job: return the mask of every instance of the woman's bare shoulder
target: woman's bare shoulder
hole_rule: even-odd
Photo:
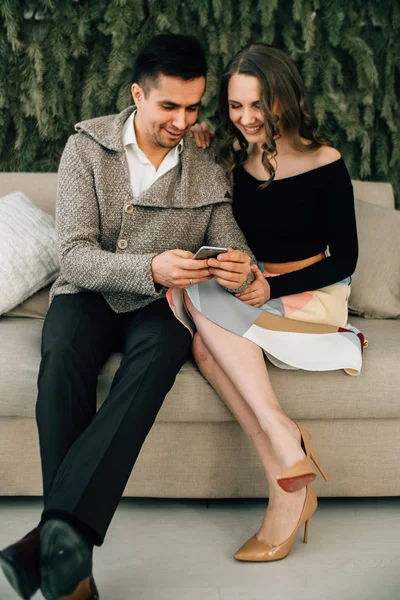
[[[315,156],[318,167],[324,166],[340,159],[341,155],[339,151],[334,148],[329,146],[323,145],[317,151]]]

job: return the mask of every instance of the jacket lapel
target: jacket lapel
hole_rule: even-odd
[[[189,134],[185,135],[180,164],[175,167],[154,182],[152,186],[137,198],[133,198],[122,138],[122,131],[124,123],[131,113],[135,110],[135,106],[130,106],[119,114],[96,118],[78,123],[75,127],[76,131],[84,133],[91,137],[106,149],[118,153],[122,164],[126,179],[126,184],[135,205],[142,206],[164,208],[194,208],[222,202],[231,202],[230,191],[230,186],[221,168],[216,165],[213,156],[206,151],[197,148],[194,141]]]

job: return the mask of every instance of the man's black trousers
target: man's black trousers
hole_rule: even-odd
[[[43,476],[44,505],[43,520],[60,515],[90,531],[97,545],[101,544],[116,509],[140,450],[167,393],[173,385],[177,373],[187,357],[191,341],[190,333],[174,316],[165,299],[158,300],[145,307],[129,313],[115,313],[100,294],[85,292],[78,294],[56,296],[51,305],[44,324],[42,339],[42,358],[38,381],[38,398],[36,408]],[[110,354],[115,351],[122,351],[123,357],[107,398],[96,414],[96,388],[98,374]]]

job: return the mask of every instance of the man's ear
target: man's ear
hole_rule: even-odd
[[[141,88],[139,84],[135,83],[133,83],[131,87],[131,91],[133,100],[136,106],[140,107],[141,104],[144,97],[144,93],[142,88]]]

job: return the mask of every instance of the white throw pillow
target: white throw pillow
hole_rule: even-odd
[[[59,270],[58,247],[58,240],[53,217],[44,212],[31,201],[23,192],[14,192],[0,199],[0,314],[7,312],[22,302],[55,279]]]

